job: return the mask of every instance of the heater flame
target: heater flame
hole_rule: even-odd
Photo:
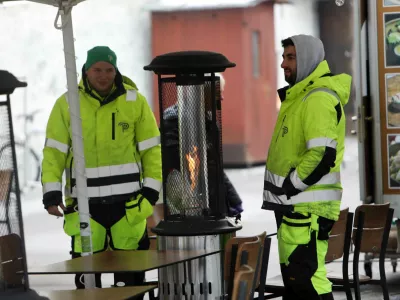
[[[192,146],[192,151],[187,154],[186,155],[186,159],[188,163],[188,168],[190,173],[191,187],[192,191],[196,188],[197,182],[196,178],[197,179],[199,173],[200,159],[199,161],[198,151],[197,153],[198,148],[196,146]]]

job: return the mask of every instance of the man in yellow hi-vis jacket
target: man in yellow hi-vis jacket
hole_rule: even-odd
[[[284,49],[282,66],[288,86],[278,91],[282,103],[268,153],[265,172],[263,209],[275,210],[278,230],[278,244],[281,269],[286,293],[284,299],[333,300],[332,286],[326,276],[325,257],[327,250],[329,233],[339,216],[342,191],[340,180],[340,166],[344,155],[345,119],[343,107],[348,101],[351,88],[351,78],[348,74],[333,75],[330,71],[328,64],[324,59],[325,54],[322,42],[315,37],[304,35],[297,35],[281,41]]]
[[[149,249],[149,243],[146,230],[146,218],[153,213],[153,205],[157,202],[162,180],[160,142],[159,131],[153,114],[144,96],[139,93],[135,84],[118,72],[116,55],[109,47],[99,46],[88,51],[87,60],[82,71],[82,79],[79,85],[79,96],[87,180],[93,251]],[[72,257],[79,257],[82,251],[81,246],[75,175],[74,160],[71,141],[71,118],[68,108],[67,92],[56,101],[47,124],[46,137],[42,167],[43,205],[50,215],[62,216],[59,207],[64,211],[64,232],[72,238]],[[114,275],[115,286],[136,285],[144,282],[144,274],[123,273]],[[78,288],[84,288],[83,277],[79,273],[74,280]],[[62,175],[65,169],[66,183],[64,192],[65,207],[62,200]],[[101,287],[100,274],[96,279],[96,286]]]

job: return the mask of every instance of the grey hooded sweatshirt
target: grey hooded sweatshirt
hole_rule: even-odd
[[[305,35],[301,34],[290,37],[294,44],[296,49],[297,71],[296,84],[300,82],[310,75],[325,58],[325,53],[323,44],[321,40],[315,37],[309,35]]]

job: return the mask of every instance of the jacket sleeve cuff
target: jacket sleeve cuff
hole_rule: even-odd
[[[290,176],[290,180],[292,184],[294,187],[295,188],[301,191],[302,191],[306,190],[309,186],[302,181],[298,175],[297,170],[295,170],[288,176]]]
[[[289,200],[289,198],[298,194],[302,191],[296,188],[291,180],[291,174],[295,172],[292,172],[286,177],[283,183],[282,188],[284,192],[284,193],[287,197]]]
[[[50,206],[57,206],[61,204],[62,202],[62,192],[60,191],[52,191],[45,193],[43,196],[43,200],[44,208],[46,209]]]
[[[153,205],[155,205],[158,200],[159,196],[159,192],[151,188],[144,186],[142,189],[141,193],[143,197],[144,197]]]

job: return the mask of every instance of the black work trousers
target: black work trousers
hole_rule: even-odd
[[[103,251],[105,251],[109,246],[115,250],[119,250],[114,248],[110,232],[110,228],[122,218],[125,217],[125,202],[118,202],[120,203],[106,204],[90,204],[89,210],[92,218],[106,228],[108,238],[106,239]],[[114,274],[114,287],[123,286],[128,286],[143,285],[145,278],[145,272],[120,272]],[[147,234],[147,229],[145,229],[137,250],[148,250],[150,246],[150,241]],[[84,281],[84,277],[82,273],[78,273],[75,277],[75,284],[78,289],[85,289]],[[101,278],[101,274],[95,274],[96,287],[100,288],[102,287]],[[72,258],[76,258],[82,256],[78,253],[71,251]],[[72,236],[72,250],[73,248],[74,238]],[[139,297],[138,299],[143,299],[143,297]]]

